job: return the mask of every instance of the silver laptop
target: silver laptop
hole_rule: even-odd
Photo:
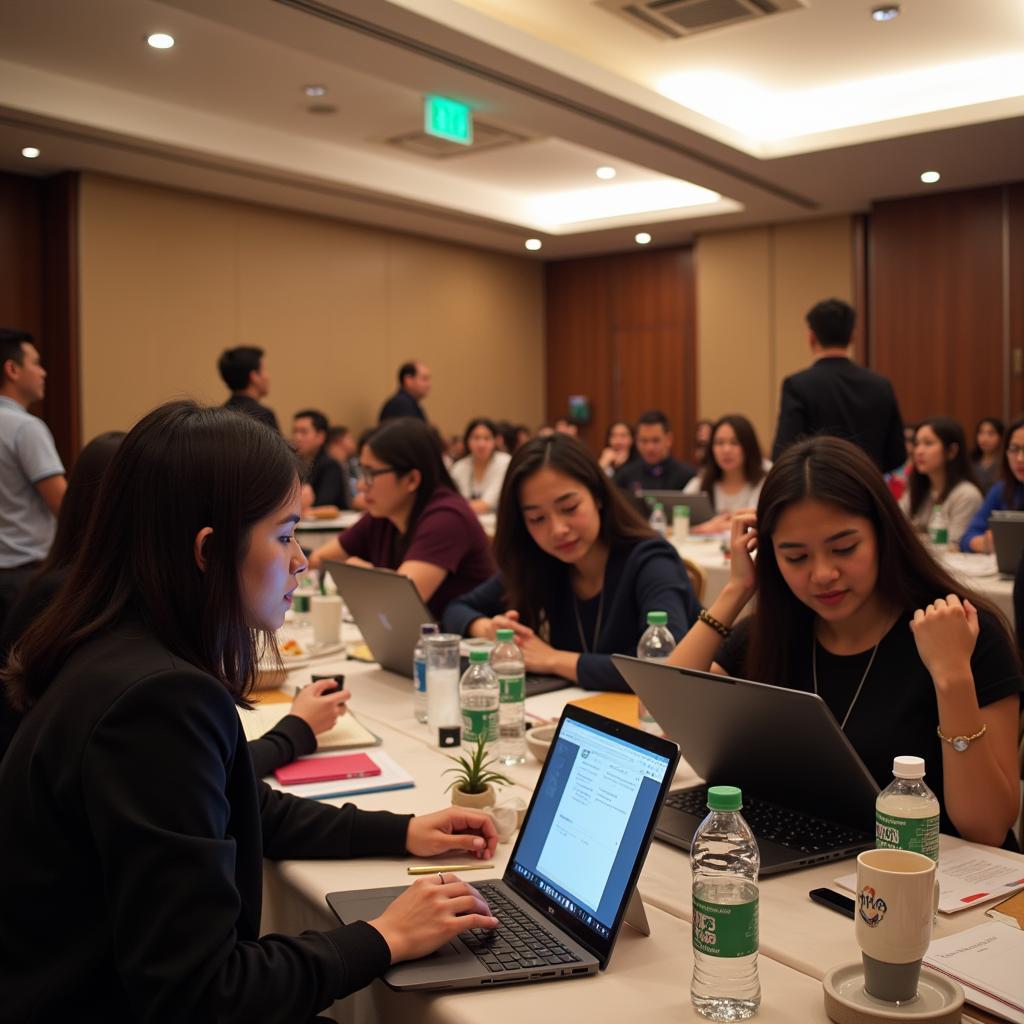
[[[997,566],[1000,576],[1015,578],[1024,550],[1024,511],[996,510],[991,513],[988,525],[992,533]]]
[[[847,857],[874,846],[874,806],[879,788],[822,699],[814,694],[615,655],[612,661],[667,734],[681,745],[682,755],[707,785],[734,785],[743,789],[744,815],[758,839],[763,875]],[[656,836],[688,850],[696,827],[706,814],[706,785],[669,793]]]
[[[681,491],[641,490],[637,495],[650,506],[657,502],[662,504],[667,520],[671,525],[674,508],[682,506],[689,508],[691,525],[698,525],[712,518],[715,514],[710,497],[707,493],[686,494]]]
[[[384,975],[384,981],[394,989],[454,989],[584,976],[606,968],[623,922],[650,933],[635,888],[653,835],[656,819],[675,772],[679,751],[675,744],[569,704],[563,715],[503,877],[481,881],[466,877],[481,893],[502,925],[496,931],[468,930],[429,957],[396,965]],[[327,902],[342,923],[376,918],[405,887],[329,893]]]

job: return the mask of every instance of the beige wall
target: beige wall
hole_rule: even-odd
[[[396,368],[409,357],[426,361],[434,375],[434,390],[424,405],[430,419],[447,432],[460,432],[471,415],[485,414],[534,424],[544,416],[543,276],[540,263],[486,251],[86,173],[82,180],[80,211],[82,436],[85,441],[106,429],[125,429],[154,405],[181,394],[216,403],[227,397],[214,365],[223,348],[246,343],[265,348],[273,386],[268,400],[286,431],[292,413],[303,406],[317,407],[357,430],[375,422],[380,403],[395,389]]]
[[[698,403],[699,417],[712,419],[729,412],[744,412],[753,422],[767,455],[773,439],[782,379],[810,362],[804,314],[817,300],[833,297],[854,301],[853,220],[846,216],[777,226],[730,231],[701,236],[696,247]]]

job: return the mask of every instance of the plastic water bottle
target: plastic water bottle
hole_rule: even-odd
[[[754,836],[740,813],[742,805],[741,790],[728,786],[715,786],[708,789],[709,813],[694,834],[690,857],[692,870],[694,967],[691,988],[691,999],[699,1015],[715,1021],[735,1021],[749,1018],[756,1013],[761,1000],[757,968],[758,936],[758,876],[760,857]]]
[[[650,526],[659,536],[664,537],[667,535],[667,520],[662,503],[655,503],[649,521]]]
[[[929,540],[933,545],[946,547],[949,541],[948,520],[940,504],[936,504],[931,514],[928,525]]]
[[[525,723],[525,664],[521,650],[515,642],[513,629],[499,629],[496,634],[497,644],[490,654],[490,664],[499,682],[499,761],[505,765],[517,765],[526,761]]]
[[[471,650],[470,655],[470,665],[460,680],[459,691],[462,725],[462,741],[464,746],[475,747],[479,736],[483,736],[487,743],[497,741],[499,732],[499,685],[497,676],[489,664],[490,652],[486,650]]]
[[[661,661],[668,658],[675,646],[675,641],[671,633],[667,628],[667,611],[650,611],[647,615],[648,627],[640,639],[637,649],[637,657],[649,661]],[[640,701],[638,714],[641,728],[648,732],[660,735],[661,731],[657,723],[644,704]]]
[[[414,649],[413,660],[413,709],[416,720],[422,724],[426,724],[428,719],[427,706],[426,649],[423,642],[423,637],[436,634],[439,630],[435,623],[425,623],[420,626],[420,637]]]
[[[690,508],[686,505],[682,505],[673,507],[673,515],[672,519],[673,531],[673,538],[677,541],[684,541],[688,539],[690,530]]]
[[[935,795],[924,782],[925,760],[915,756],[896,756],[893,763],[894,781],[879,794],[876,803],[876,847],[909,850],[923,854],[939,862],[939,825],[940,805]]]

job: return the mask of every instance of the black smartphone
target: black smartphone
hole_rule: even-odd
[[[811,900],[829,908],[851,919],[855,918],[855,904],[852,899],[827,888],[818,888],[810,891],[809,896]]]

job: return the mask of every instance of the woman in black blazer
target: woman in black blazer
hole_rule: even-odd
[[[306,562],[292,534],[299,517],[299,480],[294,456],[279,435],[235,412],[179,401],[154,410],[131,431],[114,457],[70,579],[13,649],[4,679],[11,702],[26,714],[0,767],[0,876],[7,881],[0,925],[0,1021],[302,1021],[370,981],[394,962],[427,954],[466,928],[498,925],[475,890],[450,876],[416,882],[377,919],[299,936],[260,935],[261,859],[399,854],[430,856],[455,848],[489,856],[497,840],[487,815],[450,809],[418,818],[333,807],[284,795],[256,780],[237,712],[253,682],[260,646],[281,623]]]

